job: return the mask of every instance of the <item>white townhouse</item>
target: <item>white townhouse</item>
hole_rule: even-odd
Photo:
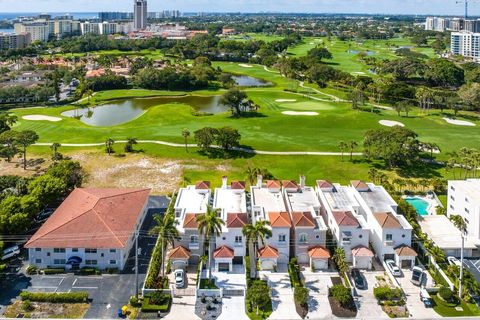
[[[324,269],[328,268],[328,260],[330,257],[329,251],[325,248],[327,227],[320,213],[321,209],[320,203],[313,187],[305,186],[305,176],[300,176],[300,185],[294,181],[286,180],[282,181],[283,193],[292,224],[291,233],[291,255],[297,257],[300,264],[308,264],[315,269]]]
[[[370,241],[377,257],[382,260],[393,259],[397,265],[403,268],[412,268],[415,264],[415,259],[417,254],[411,246],[412,232],[412,228],[403,215],[397,214],[397,204],[382,186],[378,186],[372,183],[367,183],[357,180],[353,180],[350,185],[355,189],[353,193],[360,206],[358,213],[364,217],[371,231],[370,236]]]
[[[222,177],[222,187],[215,189],[213,201],[213,209],[218,210],[221,218],[225,223],[222,227],[221,235],[216,238],[216,249],[213,254],[215,262],[215,269],[218,271],[232,271],[233,264],[242,264],[246,253],[246,240],[242,233],[242,229],[248,222],[248,218],[246,201],[245,182],[241,181],[232,181],[230,185],[227,185],[227,177]]]
[[[364,217],[359,214],[360,210],[360,203],[355,199],[354,192],[355,190],[351,187],[331,183],[325,180],[317,180],[316,185],[316,192],[322,204],[321,212],[331,231],[334,239],[338,247],[344,248],[347,261],[357,268],[368,269],[372,269],[372,261],[374,254],[369,248],[370,230]]]
[[[259,243],[260,250],[258,252],[261,269],[275,269],[278,264],[288,264],[290,253],[290,230],[292,223],[283,198],[280,181],[274,180],[267,180],[264,184],[262,176],[258,176],[256,185],[251,187],[251,203],[252,221],[254,225],[258,221],[269,221],[272,233],[272,237],[266,240],[265,244]]]
[[[194,185],[190,185],[184,188],[179,189],[174,207],[175,217],[177,222],[177,226],[180,236],[180,240],[175,241],[175,246],[168,254],[170,261],[175,268],[182,267],[189,264],[197,264],[204,252],[204,240],[198,231],[198,226],[197,219],[198,215],[205,214],[211,198],[210,181],[199,181]]]

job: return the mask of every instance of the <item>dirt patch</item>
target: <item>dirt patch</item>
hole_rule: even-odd
[[[338,317],[347,318],[352,318],[356,317],[357,312],[355,304],[352,298],[349,308],[344,308],[339,302],[331,297],[328,297],[329,302],[332,310],[332,314]]]
[[[31,309],[27,311],[24,310],[22,306],[22,301],[17,301],[6,309],[5,316],[11,318],[23,317],[28,318],[82,318],[89,309],[89,304],[83,303],[73,303],[69,304],[65,303],[45,303],[31,302]]]

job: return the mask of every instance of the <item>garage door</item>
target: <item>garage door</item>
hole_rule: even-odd
[[[410,269],[412,266],[412,260],[402,260],[401,263],[401,268],[406,268]]]
[[[230,267],[229,263],[219,263],[218,266],[218,271],[227,271],[227,273],[230,269]]]
[[[308,264],[309,262],[309,258],[308,254],[302,254],[298,256],[298,263],[303,264]]]
[[[314,260],[313,261],[314,269],[317,270],[323,269],[327,269],[328,267],[328,260],[324,259],[316,259]]]
[[[262,260],[261,265],[262,270],[273,270],[274,268],[274,261],[270,260]]]
[[[289,260],[288,256],[284,254],[280,254],[277,260],[278,262],[278,264],[286,264],[290,261]]]
[[[371,269],[372,265],[372,258],[370,257],[355,257],[354,260],[354,267],[361,269]]]

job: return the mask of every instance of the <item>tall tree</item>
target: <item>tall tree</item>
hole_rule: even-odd
[[[23,160],[23,166],[24,170],[26,170],[27,162],[26,154],[27,152],[27,148],[38,141],[39,137],[35,131],[27,130],[23,131],[19,131],[15,138],[17,144],[22,148]]]
[[[137,144],[138,144],[138,140],[135,138],[130,137],[126,139],[128,140],[127,141],[124,147],[124,151],[128,153],[130,153],[134,151],[133,146]]]
[[[264,244],[266,237],[272,237],[272,232],[270,228],[269,229],[270,222],[265,220],[255,222],[257,223],[253,224],[248,224],[243,227],[242,232],[246,238],[249,245],[249,248],[253,249],[249,251],[251,267],[251,275],[248,275],[252,278],[256,278],[257,265],[258,255],[259,243]]]
[[[353,159],[353,153],[354,149],[358,146],[358,143],[355,141],[353,140],[348,143],[348,147],[350,152],[350,161],[354,160]]]
[[[220,101],[222,104],[227,106],[231,108],[232,115],[236,117],[240,116],[242,112],[241,107],[244,100],[248,98],[246,92],[242,91],[237,88],[232,88],[227,91],[227,92],[223,94]]]
[[[17,116],[9,114],[4,112],[0,112],[0,134],[6,131],[7,131],[11,130],[11,126],[16,123],[18,119]]]
[[[189,130],[185,128],[185,129],[182,130],[182,135],[184,139],[185,145],[185,149],[187,153],[188,151],[188,138],[189,138],[191,134]]]
[[[0,157],[4,158],[9,162],[11,161],[14,156],[18,153],[18,149],[16,137],[17,137],[18,133],[17,131],[9,130],[0,134]]]
[[[53,143],[50,147],[50,148],[52,152],[52,160],[55,161],[60,160],[62,157],[60,153],[58,152],[58,148],[62,147],[60,143]]]
[[[148,232],[151,234],[156,234],[159,236],[161,248],[161,274],[163,279],[165,276],[165,251],[169,245],[173,247],[175,240],[178,240],[180,236],[177,227],[178,222],[175,218],[175,215],[170,212],[167,212],[162,216],[158,214],[154,216],[155,226]]]
[[[209,270],[208,275],[208,279],[211,280],[211,269],[213,250],[215,243],[215,237],[221,235],[221,231],[222,227],[225,223],[218,215],[218,210],[214,210],[211,206],[207,206],[207,211],[203,214],[197,215],[198,231],[205,239],[204,243],[204,247],[208,247],[208,264],[207,269]]]
[[[111,155],[112,152],[113,154],[113,146],[115,142],[112,138],[107,138],[105,142],[106,152],[109,154],[107,155]]]
[[[344,159],[344,153],[347,149],[348,148],[348,144],[346,142],[342,141],[340,141],[338,145],[339,150],[340,148],[341,154],[341,158],[343,162]]]

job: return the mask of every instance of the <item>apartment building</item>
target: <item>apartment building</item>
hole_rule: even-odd
[[[26,33],[30,34],[31,40],[33,42],[37,41],[44,42],[48,41],[52,34],[51,28],[48,23],[44,22],[27,22],[23,23],[15,23],[14,26],[15,33],[18,34]]]
[[[344,248],[347,261],[357,268],[366,269],[372,269],[373,252],[369,248],[370,230],[364,217],[359,213],[361,209],[359,202],[355,199],[354,192],[355,191],[352,187],[335,184],[325,180],[318,180],[316,183],[316,192],[322,204],[321,213],[328,225],[333,235],[333,239],[338,247]]]
[[[134,26],[135,30],[143,30],[146,28],[147,24],[148,13],[147,6],[147,1],[145,0],[134,0]]]
[[[403,268],[410,268],[414,266],[417,253],[411,248],[412,232],[412,228],[403,215],[397,214],[397,204],[382,186],[378,186],[372,183],[367,183],[357,180],[353,180],[351,185],[355,199],[360,205],[358,212],[366,221],[370,229],[370,242],[374,250],[377,257],[381,260],[391,259],[395,261],[397,265]]]
[[[83,21],[80,25],[82,35],[89,34],[96,34],[96,35],[100,34],[100,25],[102,24],[96,23],[92,23],[88,21],[84,22]]]
[[[0,33],[0,50],[17,49],[22,49],[28,46],[31,42],[31,35],[28,33],[18,33],[20,34],[12,33]]]
[[[190,264],[197,264],[204,252],[204,238],[200,236],[198,229],[197,216],[207,212],[207,206],[210,205],[211,198],[210,181],[199,181],[194,185],[190,185],[184,188],[180,188],[174,206],[175,218],[177,222],[177,228],[180,235],[180,239],[176,241],[173,250],[168,254],[173,267],[181,267]]]
[[[448,195],[447,216],[450,217],[453,215],[460,215],[466,223],[466,236],[477,243],[480,243],[480,179],[468,179],[466,180],[458,180],[448,181]]]
[[[468,31],[462,31],[458,32],[452,32],[451,37],[451,55],[459,55],[477,60],[480,60],[480,33],[475,33]]]
[[[290,242],[291,246],[290,255],[297,257],[300,264],[307,264],[311,266],[315,269],[324,269],[328,268],[328,260],[330,257],[329,251],[325,248],[327,227],[320,213],[321,206],[314,188],[305,185],[305,176],[301,175],[299,185],[294,181],[286,180],[282,181],[283,194],[292,224],[290,236],[291,240]]]
[[[274,180],[267,180],[264,184],[262,177],[258,176],[256,185],[251,187],[251,201],[252,223],[254,224],[258,221],[269,221],[272,233],[272,237],[266,239],[265,243],[258,244],[261,247],[258,253],[261,269],[268,270],[275,269],[278,264],[288,264],[290,253],[290,229],[292,225],[291,219],[286,207],[282,192],[282,185],[280,181]]]
[[[221,235],[216,238],[216,249],[213,254],[215,262],[215,269],[218,271],[232,271],[233,264],[242,264],[246,253],[246,240],[242,233],[242,229],[248,222],[247,205],[245,187],[245,182],[241,181],[232,181],[230,185],[227,184],[227,177],[222,177],[222,187],[214,189],[213,209],[218,210],[218,214],[225,223],[222,227]]]

